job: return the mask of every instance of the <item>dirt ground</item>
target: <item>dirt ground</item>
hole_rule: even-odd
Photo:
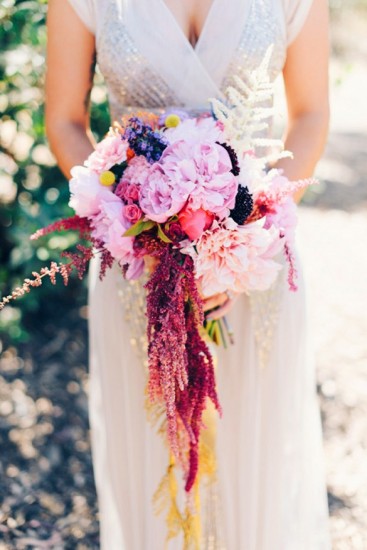
[[[319,394],[323,421],[327,477],[331,518],[330,525],[334,550],[367,550],[367,286],[367,107],[365,96],[367,85],[366,42],[360,39],[359,33],[362,28],[367,31],[366,19],[357,21],[348,14],[343,24],[334,28],[334,42],[343,54],[331,63],[331,132],[326,151],[317,172],[322,184],[308,196],[300,212],[300,240],[309,288],[309,300],[316,359]]]

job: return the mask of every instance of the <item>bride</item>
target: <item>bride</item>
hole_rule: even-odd
[[[130,109],[153,109],[171,106],[192,109],[207,107],[208,98],[219,97],[234,75],[244,76],[246,72],[258,66],[270,44],[274,44],[270,68],[271,79],[283,73],[288,111],[288,124],[285,139],[286,148],[294,153],[294,160],[284,159],[278,163],[290,179],[310,177],[324,147],[328,122],[328,37],[326,0],[49,0],[48,31],[48,64],[46,94],[46,123],[50,144],[65,175],[69,177],[71,166],[83,163],[95,144],[89,125],[88,105],[96,59],[107,83],[112,121]],[[290,293],[283,278],[268,292],[230,299],[227,295],[216,295],[206,301],[206,310],[218,306],[216,316],[227,315],[235,331],[235,346],[218,352],[217,380],[224,417],[218,421],[216,448],[218,467],[215,488],[202,487],[203,534],[200,549],[253,550],[329,550],[328,514],[323,466],[321,427],[315,389],[314,368],[307,341],[304,288],[300,274],[298,292]],[[100,510],[101,542],[102,550],[156,550],[183,548],[183,539],[175,538],[166,545],[165,517],[155,517],[151,499],[165,470],[168,452],[146,418],[144,407],[145,370],[140,346],[144,322],[139,313],[142,297],[139,287],[127,283],[112,269],[101,283],[98,278],[98,265],[93,264],[90,275],[90,416],[94,470]]]

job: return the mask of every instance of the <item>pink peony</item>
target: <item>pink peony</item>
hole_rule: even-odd
[[[144,262],[143,258],[137,258],[135,254],[133,246],[134,238],[132,237],[124,237],[122,236],[126,229],[123,223],[118,219],[114,219],[108,229],[107,238],[105,245],[113,257],[122,265],[128,265],[126,276],[127,279],[138,279],[142,274],[144,270]]]
[[[204,296],[208,296],[228,290],[248,293],[255,290],[266,290],[271,286],[282,266],[272,258],[279,253],[282,243],[278,233],[275,229],[265,230],[261,222],[252,223],[239,227],[233,220],[229,219],[223,224],[213,223],[212,228],[204,233],[199,240],[182,250],[193,258],[197,277]]]
[[[98,212],[93,216],[92,221],[93,229],[92,236],[99,241],[106,243],[109,228],[114,221],[115,220],[119,220],[124,227],[123,232],[130,226],[125,217],[123,212],[124,206],[120,199],[111,193],[112,200],[101,200]]]
[[[195,240],[199,238],[205,230],[209,229],[214,219],[214,215],[209,213],[202,209],[199,209],[194,211],[189,207],[185,206],[182,211],[178,214],[179,222],[183,230],[186,234],[191,240]]]
[[[142,216],[142,210],[135,204],[131,204],[124,206],[123,212],[125,217],[132,225],[136,223]]]
[[[193,210],[201,209],[212,212],[223,218],[227,216],[230,209],[234,207],[238,186],[237,178],[231,173],[232,165],[228,152],[223,147],[216,143],[205,142],[194,144],[181,140],[166,148],[160,161],[168,178],[174,183],[174,187],[190,189],[189,207]]]
[[[116,164],[119,164],[127,160],[127,156],[128,142],[123,140],[121,136],[118,134],[116,135],[109,135],[99,143],[98,143],[94,152],[90,155],[85,164],[89,169],[99,174],[109,169]]]
[[[190,193],[193,189],[194,185],[192,182],[183,180],[176,180],[166,174],[164,166],[154,162],[141,185],[140,192],[140,199],[139,203],[141,208],[148,218],[159,223],[163,223],[171,216],[178,213],[183,207],[187,200]]]
[[[93,217],[93,227],[92,236],[103,243],[105,247],[118,262],[122,265],[128,264],[129,266],[126,274],[127,278],[137,278],[142,274],[144,266],[143,260],[136,258],[133,246],[134,237],[123,237],[124,232],[132,225],[125,216],[125,207],[117,197],[111,193],[113,199],[109,200],[102,200],[98,214]]]
[[[82,166],[74,166],[71,171],[71,178],[69,185],[71,196],[69,203],[69,206],[74,209],[77,215],[84,217],[91,217],[99,211],[100,202],[103,200],[107,200],[114,195],[111,190],[101,185],[98,178],[97,174]]]

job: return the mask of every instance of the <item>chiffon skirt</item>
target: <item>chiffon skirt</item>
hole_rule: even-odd
[[[203,488],[203,540],[199,550],[330,550],[320,415],[315,388],[314,367],[307,335],[304,285],[301,277],[298,293],[289,292],[284,276],[269,293],[239,297],[229,317],[235,336],[235,344],[227,349],[218,349],[217,372],[218,389],[223,415],[217,422],[216,452],[218,465],[217,483],[210,490]],[[94,261],[90,275],[90,391],[89,399],[93,461],[100,513],[101,550],[183,550],[183,542],[179,537],[166,544],[166,519],[153,513],[152,497],[167,468],[168,452],[161,438],[147,421],[144,405],[146,377],[144,362],[141,284],[133,285],[123,280],[117,269],[110,270],[102,283],[98,278],[98,262]]]

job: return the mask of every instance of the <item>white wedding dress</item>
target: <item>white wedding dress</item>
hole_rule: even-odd
[[[218,422],[217,444],[218,478],[215,489],[203,493],[203,539],[200,550],[329,550],[328,513],[324,474],[320,417],[315,388],[314,367],[307,341],[304,288],[301,274],[298,293],[290,293],[284,275],[270,292],[249,297],[241,296],[229,317],[235,332],[235,346],[218,351],[217,380],[223,416]],[[209,97],[218,97],[235,74],[240,75],[259,64],[270,44],[275,44],[271,64],[271,79],[278,75],[284,63],[287,46],[300,31],[312,0],[214,0],[196,48],[190,45],[164,0],[68,0],[84,23],[95,34],[98,64],[107,82],[112,116],[116,119],[129,108],[151,109],[177,105],[191,109],[207,107]],[[118,270],[111,270],[102,283],[98,278],[98,264],[94,262],[90,276],[90,414],[94,469],[100,510],[102,550],[144,550],[183,549],[182,539],[175,539],[165,546],[166,527],[164,518],[153,513],[152,497],[166,469],[168,454],[161,439],[147,421],[144,407],[146,375],[142,345],[144,326],[141,285],[133,285],[123,280]]]

